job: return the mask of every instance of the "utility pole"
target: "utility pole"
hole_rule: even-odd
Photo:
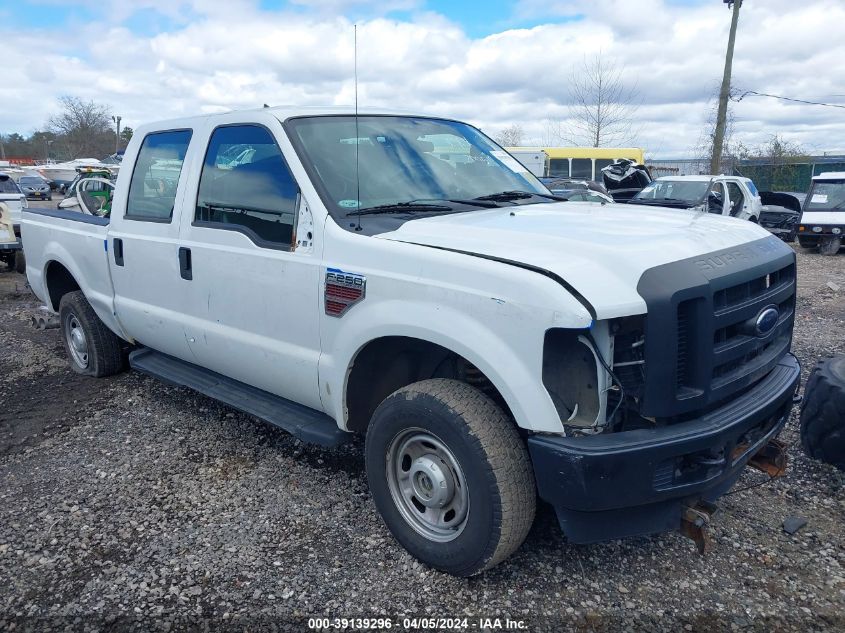
[[[742,0],[723,0],[730,8],[732,4],[732,18],[726,55],[723,77],[720,91],[716,125],[714,133],[710,173],[715,175],[721,173],[721,164],[727,115],[727,109],[730,92],[733,54],[737,27]]]
[[[112,120],[116,123],[116,132],[115,149],[115,153],[119,152],[120,132],[120,127],[122,116],[112,116]]]

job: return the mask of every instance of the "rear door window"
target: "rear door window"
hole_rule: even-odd
[[[20,194],[21,192],[16,183],[11,177],[7,176],[0,176],[0,194]]]
[[[256,125],[238,125],[217,128],[212,134],[202,171],[197,200],[194,225],[238,231],[243,233],[259,246],[273,248],[291,248],[299,189],[271,133],[263,127]]]
[[[137,158],[131,180],[125,217],[134,220],[161,222],[171,222],[178,184],[184,160],[192,134],[191,130],[174,130],[148,134],[143,142]]]

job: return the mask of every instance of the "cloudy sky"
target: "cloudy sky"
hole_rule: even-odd
[[[625,68],[625,80],[639,93],[632,141],[656,157],[686,157],[699,140],[721,78],[731,12],[721,0],[103,0],[0,0],[0,61],[3,77],[0,93],[0,133],[28,133],[40,127],[57,108],[56,97],[68,94],[105,103],[129,125],[185,114],[255,107],[264,104],[351,104],[353,99],[353,23],[358,23],[359,103],[368,106],[386,106],[470,120],[493,136],[510,124],[521,124],[527,141],[544,141],[545,121],[566,118],[572,67],[599,53]],[[745,0],[741,13],[734,68],[734,88],[845,104],[845,2],[838,0]],[[845,110],[749,97],[733,105],[736,138],[751,146],[774,134],[780,134],[814,152],[845,150]]]

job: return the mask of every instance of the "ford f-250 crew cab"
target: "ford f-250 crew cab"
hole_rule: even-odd
[[[773,466],[774,442],[791,409],[800,369],[790,351],[795,299],[796,260],[791,249],[757,225],[704,213],[560,202],[517,162],[476,128],[454,120],[342,109],[266,109],[176,120],[140,127],[129,144],[108,218],[60,210],[25,210],[23,227],[29,284],[58,315],[73,370],[98,377],[122,370],[126,351],[132,368],[189,387],[285,428],[300,439],[332,447],[356,433],[365,435],[365,464],[375,506],[398,541],[420,560],[454,574],[470,575],[499,563],[521,544],[533,521],[537,497],[553,505],[565,536],[577,543],[683,528],[698,537],[710,503],[732,486],[751,459]]]

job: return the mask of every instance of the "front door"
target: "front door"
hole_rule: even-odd
[[[320,408],[317,368],[319,353],[318,306],[319,262],[312,249],[295,250],[296,221],[300,203],[300,192],[271,130],[257,123],[219,126],[211,132],[201,173],[184,205],[192,220],[184,222],[180,244],[190,261],[190,280],[186,283],[187,303],[190,316],[186,330],[189,345],[196,362],[219,373],[314,408]],[[284,134],[278,124],[276,134]]]

